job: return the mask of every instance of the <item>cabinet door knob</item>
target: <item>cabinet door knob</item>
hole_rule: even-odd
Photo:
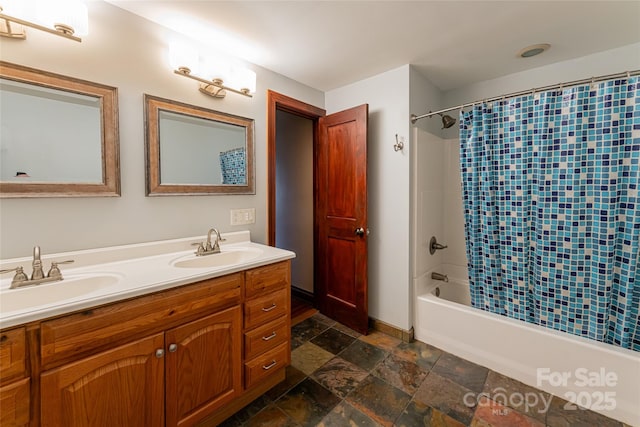
[[[155,353],[155,356],[158,358],[162,358],[164,355],[164,350],[162,349],[157,349]]]
[[[177,344],[173,343],[171,345],[170,343],[168,350],[169,348],[169,352],[174,353],[172,352],[176,352],[178,348]]]
[[[357,236],[364,236],[365,232],[364,228],[360,227],[356,229],[354,231]]]

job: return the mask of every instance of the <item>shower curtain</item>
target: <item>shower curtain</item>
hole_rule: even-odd
[[[510,317],[634,350],[640,352],[640,195],[640,80],[634,77],[522,96],[474,106],[471,111],[460,113],[460,156],[468,266],[473,306]]]

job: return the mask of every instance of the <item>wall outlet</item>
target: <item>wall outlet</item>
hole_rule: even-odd
[[[247,208],[245,209],[230,209],[230,225],[238,225],[255,224],[255,208]]]

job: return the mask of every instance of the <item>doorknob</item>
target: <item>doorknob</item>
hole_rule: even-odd
[[[365,232],[364,228],[360,227],[356,229],[355,230],[355,234],[358,236],[364,236]]]

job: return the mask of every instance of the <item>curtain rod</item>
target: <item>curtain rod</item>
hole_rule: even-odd
[[[640,75],[640,70],[633,70],[635,71],[630,71],[578,80],[569,82],[551,85],[507,94],[484,99],[448,108],[433,112],[431,112],[418,116],[414,114],[410,115],[411,123],[415,124],[417,120],[439,114],[468,107],[484,102],[490,102],[532,93],[580,85],[588,83],[593,83],[618,78],[635,76]]]

